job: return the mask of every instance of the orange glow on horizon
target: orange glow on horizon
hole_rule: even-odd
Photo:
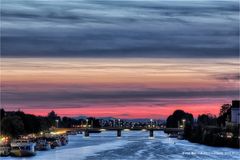
[[[196,116],[203,113],[207,113],[218,114],[220,106],[224,103],[231,103],[231,100],[240,96],[235,93],[239,88],[239,80],[233,77],[239,72],[238,68],[239,62],[237,59],[228,58],[216,59],[199,59],[155,58],[127,58],[123,59],[113,58],[42,58],[1,58],[1,70],[2,106],[6,106],[5,110],[13,110],[18,108],[28,113],[39,115],[47,115],[51,110],[55,110],[60,116],[77,116],[82,115],[98,117],[141,118],[165,118],[177,109],[181,109]]]
[[[209,105],[193,105],[195,106],[190,105],[182,107],[178,106],[174,107],[170,106],[160,107],[151,107],[145,106],[139,107],[135,106],[121,107],[114,107],[110,109],[109,107],[105,107],[87,108],[59,108],[53,109],[55,108],[45,109],[23,109],[22,111],[26,112],[26,113],[38,115],[42,116],[46,116],[49,112],[53,110],[59,115],[63,117],[63,116],[76,117],[80,116],[97,117],[105,117],[124,118],[128,119],[129,118],[146,118],[163,119],[167,118],[170,115],[176,110],[178,109],[183,110],[186,112],[193,114],[193,115],[196,119],[198,115],[202,114],[206,114],[210,113],[214,115],[218,116],[220,109],[221,104],[211,104]]]

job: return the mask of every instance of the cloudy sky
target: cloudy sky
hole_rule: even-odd
[[[214,0],[194,0],[190,1],[174,0],[150,0],[146,1],[140,0],[43,0],[2,0],[1,49],[2,58],[1,63],[1,103],[3,107],[9,110],[21,109],[27,112],[44,115],[52,109],[56,110],[58,114],[74,116],[78,115],[111,116],[127,118],[132,117],[150,117],[154,118],[165,117],[177,108],[192,112],[195,116],[201,113],[218,113],[220,104],[231,103],[231,99],[239,99],[239,38],[239,2],[235,0],[218,1]]]

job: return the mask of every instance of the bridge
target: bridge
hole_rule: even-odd
[[[182,128],[170,128],[152,127],[105,127],[95,128],[85,127],[82,127],[78,128],[56,128],[55,131],[58,132],[66,133],[68,131],[79,131],[83,132],[85,137],[91,136],[90,135],[90,133],[106,131],[116,131],[117,135],[117,137],[121,137],[122,131],[148,131],[149,133],[149,137],[154,137],[154,131],[163,131],[167,133],[183,133],[184,131],[184,129]]]

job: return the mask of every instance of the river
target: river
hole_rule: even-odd
[[[239,159],[240,154],[239,149],[235,149],[222,147],[213,147],[192,143],[185,140],[180,140],[173,138],[169,138],[166,134],[161,131],[154,132],[156,138],[148,138],[148,132],[144,131],[122,131],[122,137],[118,138],[116,136],[116,132],[112,131],[107,131],[99,134],[90,134],[90,137],[83,137],[83,135],[69,136],[69,144],[49,151],[39,151],[36,156],[27,158],[20,158],[6,157],[1,159],[4,160],[48,160],[158,160],[167,159],[171,160],[176,159],[178,160],[183,159],[195,159],[224,160],[228,159],[230,160]]]

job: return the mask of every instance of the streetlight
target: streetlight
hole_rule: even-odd
[[[88,119],[86,119],[86,127],[88,127]]]
[[[150,119],[151,124],[150,122],[152,128],[152,125],[153,119]]]
[[[183,124],[183,128],[185,128],[185,125],[186,119],[182,119]]]
[[[56,121],[56,128],[58,128],[58,124],[59,120],[58,119],[54,121]]]
[[[118,119],[118,125],[120,128],[120,121],[122,120]]]

